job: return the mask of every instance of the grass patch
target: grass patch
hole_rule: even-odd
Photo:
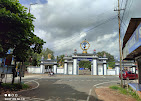
[[[141,101],[141,100],[138,95],[137,93],[136,95],[136,91],[135,93],[131,87],[128,88],[128,91],[126,87],[124,88],[119,87],[121,86],[111,86],[108,88],[114,89],[112,90],[116,90],[122,94],[126,95],[130,95],[138,101]]]
[[[5,90],[16,91],[18,91],[22,89],[28,89],[30,86],[26,84],[22,84],[16,83],[12,84],[10,83],[2,83],[1,87]]]
[[[110,86],[109,88],[116,90],[120,89],[119,88],[118,86]]]

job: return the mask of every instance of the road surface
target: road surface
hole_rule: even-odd
[[[30,90],[20,92],[16,93],[18,94],[18,97],[22,97],[23,98],[27,101],[99,101],[96,94],[95,93],[95,88],[100,87],[114,85],[120,82],[118,76],[100,76],[82,75],[76,75],[78,76],[70,75],[61,75],[57,76],[49,77],[46,75],[42,75],[40,76],[32,76],[28,78],[24,78],[23,81],[24,82],[28,84],[33,84],[34,86],[34,88]]]

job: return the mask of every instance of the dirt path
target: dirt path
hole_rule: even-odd
[[[102,100],[103,101],[135,101],[137,100],[129,96],[121,94],[118,92],[109,88],[96,88],[95,91],[98,97],[98,99]]]

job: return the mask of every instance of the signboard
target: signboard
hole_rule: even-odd
[[[79,68],[79,70],[84,70],[84,68]]]
[[[126,56],[132,52],[136,49],[141,46],[141,22],[134,32],[126,44],[123,50],[123,57],[126,58]]]
[[[81,61],[86,61],[87,60],[92,61],[92,58],[79,58],[76,60]]]
[[[128,42],[129,54],[132,52],[140,46],[141,46],[141,23],[134,32],[130,38]]]

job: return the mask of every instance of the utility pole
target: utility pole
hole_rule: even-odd
[[[121,80],[121,86],[123,89],[123,83],[122,70],[122,55],[121,46],[120,33],[120,10],[124,10],[125,9],[120,9],[119,4],[119,0],[118,1],[118,10],[114,10],[114,11],[118,11],[118,17],[119,29],[119,46],[120,58],[120,68]]]

